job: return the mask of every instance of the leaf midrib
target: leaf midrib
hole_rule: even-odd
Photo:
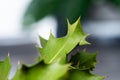
[[[55,55],[48,63],[50,63],[58,56],[62,49],[63,50],[67,44],[68,41],[72,34],[73,35],[75,31],[75,28],[71,35],[68,34],[65,38],[66,38],[65,41],[65,42],[61,48],[59,49]],[[67,37],[68,37],[68,38],[67,39]]]

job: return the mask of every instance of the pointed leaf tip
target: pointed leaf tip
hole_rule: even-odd
[[[90,44],[87,40],[86,42],[86,38],[90,35],[88,34],[84,34],[84,37],[82,37],[79,43],[80,46],[85,45],[90,45]]]
[[[79,17],[74,24],[80,24],[80,17]]]

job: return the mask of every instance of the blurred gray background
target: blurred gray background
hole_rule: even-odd
[[[97,58],[98,62],[97,66],[95,70],[95,73],[106,76],[108,77],[104,80],[119,80],[120,76],[120,68],[119,70],[120,65],[119,61],[120,61],[120,30],[120,0],[3,0],[5,1],[0,1],[0,60],[4,60],[5,57],[10,53],[12,67],[9,79],[10,78],[14,75],[17,66],[18,60],[22,63],[30,65],[30,64],[34,63],[39,54],[38,53],[36,48],[35,47],[36,45],[40,46],[40,43],[38,37],[39,35],[45,38],[47,40],[51,31],[56,37],[60,37],[65,35],[66,34],[67,28],[66,19],[68,18],[72,24],[79,17],[81,16],[81,21],[83,28],[86,33],[91,34],[87,39],[92,44],[89,46],[84,46],[89,52],[93,52],[98,51],[99,53]]]

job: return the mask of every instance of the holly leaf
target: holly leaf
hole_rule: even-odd
[[[89,70],[87,69],[93,70],[91,69],[95,68],[96,61],[96,57],[97,53],[88,53],[85,51],[81,51],[83,52],[80,52],[76,54],[71,57],[70,61],[72,64],[72,66],[80,70]]]
[[[10,71],[11,66],[10,61],[9,55],[4,61],[0,61],[0,80],[8,80],[8,76]]]
[[[67,73],[68,69],[69,71],[69,66],[71,65],[67,64],[59,64],[61,63],[59,61],[54,62],[56,63],[49,64],[45,64],[43,61],[35,65],[30,67],[25,66],[21,66],[23,67],[18,69],[16,74],[14,78],[12,79],[15,80],[57,80]]]
[[[80,17],[74,24],[70,24],[68,20],[68,31],[66,36],[59,38],[55,38],[51,33],[49,39],[46,44],[47,45],[43,46],[44,47],[39,49],[39,50],[41,54],[42,59],[48,64],[53,62],[57,59],[64,58],[66,57],[66,53],[67,55],[77,44],[82,45],[88,44],[89,43],[85,40],[88,35],[83,32],[80,22]]]
[[[98,76],[93,74],[88,71],[84,70],[71,70],[70,72],[69,79],[66,80],[104,80],[105,77],[103,76]]]

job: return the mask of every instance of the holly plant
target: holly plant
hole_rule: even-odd
[[[77,45],[81,46],[90,44],[86,41],[86,36],[87,38],[88,34],[84,33],[81,26],[80,21],[80,17],[76,22],[72,24],[67,20],[68,24],[68,30],[66,36],[58,38],[54,37],[51,32],[48,40],[44,39],[45,38],[40,37],[40,40],[42,47],[37,47],[38,51],[40,54],[40,55],[37,60],[34,64],[30,66],[20,63],[17,70],[16,73],[12,79],[13,80],[104,80],[105,77],[103,76],[99,76],[95,74],[92,72],[95,67],[96,63],[96,57],[97,53],[88,53],[86,50],[78,51],[70,57],[69,61],[68,59],[68,55],[70,55],[70,53]],[[8,80],[8,76],[10,71],[11,66],[10,61],[10,57],[8,56],[5,60],[0,62],[0,80]],[[23,66],[19,66],[20,64]]]

